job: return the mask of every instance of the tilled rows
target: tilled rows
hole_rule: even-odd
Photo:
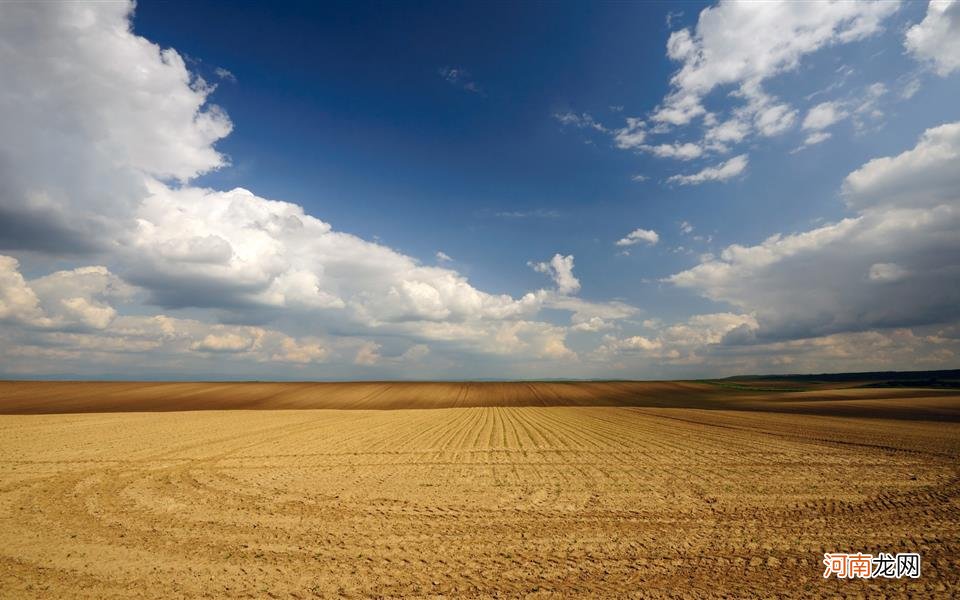
[[[960,475],[957,424],[686,409],[587,407],[479,407],[429,410],[325,410],[0,416],[0,594],[4,597],[410,597],[571,596],[645,597],[955,595],[960,579]],[[828,581],[821,578],[823,552],[921,552],[924,576],[919,580]]]

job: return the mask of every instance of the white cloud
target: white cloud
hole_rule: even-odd
[[[436,251],[435,257],[438,262],[449,262],[453,260],[450,256],[445,253],[441,251]]]
[[[918,60],[931,62],[939,76],[947,76],[960,67],[960,2],[953,0],[932,0],[928,5],[926,16],[921,23],[914,25],[907,31],[904,42],[906,49]]]
[[[616,242],[616,246],[631,246],[642,242],[651,245],[657,244],[659,240],[659,236],[655,231],[637,228],[621,239]]]
[[[847,176],[843,185],[843,196],[848,206],[857,209],[882,206],[891,207],[931,207],[943,203],[952,204],[956,202],[960,188],[960,171],[956,167],[960,158],[960,121],[928,129],[923,134],[915,147],[896,156],[873,159]]]
[[[758,2],[725,1],[701,11],[695,30],[683,29],[672,33],[667,43],[667,55],[683,64],[671,81],[673,90],[653,117],[657,120],[681,125],[704,112],[700,100],[718,86],[745,83],[757,86],[770,77],[796,68],[803,56],[829,45],[848,43],[876,33],[884,19],[898,8],[898,2],[846,2],[842,1],[811,3],[782,1]]]
[[[644,145],[640,146],[641,149],[662,158],[673,158],[683,160],[689,160],[697,158],[703,154],[703,150],[698,144],[688,143],[661,144],[657,145]]]
[[[670,91],[651,114],[652,128],[637,119],[615,133],[615,144],[622,149],[642,148],[659,156],[688,160],[708,153],[725,153],[754,134],[767,137],[778,136],[792,129],[798,121],[798,109],[764,91],[767,80],[799,68],[803,58],[823,48],[861,40],[879,32],[885,19],[898,9],[899,3],[894,1],[849,2],[844,0],[816,2],[722,0],[701,12],[695,27],[673,31],[667,42],[667,57],[681,64],[670,80]],[[700,142],[649,143],[650,134],[666,134],[675,127],[687,125],[702,117],[703,136]],[[743,101],[724,115],[708,110],[706,102],[723,88],[727,95]],[[699,183],[707,179],[679,175],[671,180],[682,183]],[[711,177],[717,173],[708,169],[704,177]]]
[[[354,360],[354,364],[368,366],[376,365],[381,359],[379,352],[382,347],[381,345],[375,342],[366,342],[360,347],[355,356]]]
[[[5,92],[0,95],[0,130],[6,143],[0,147],[0,237],[8,248],[22,247],[48,251],[93,249],[105,245],[104,237],[123,229],[143,194],[142,175],[184,181],[227,164],[227,159],[211,145],[228,134],[233,126],[223,111],[206,102],[213,87],[190,74],[177,51],[162,48],[130,32],[129,19],[132,3],[1,3],[0,12],[0,77]]]
[[[654,335],[620,337],[606,336],[603,343],[589,358],[599,364],[627,373],[645,370],[677,376],[725,376],[733,374],[794,373],[882,370],[900,369],[904,363],[930,369],[950,368],[960,355],[960,327],[897,328],[889,330],[842,333],[779,341],[760,342],[753,339],[758,323],[751,315],[728,313],[694,315],[682,322],[667,326],[661,323],[650,323]]]
[[[804,149],[824,142],[828,140],[833,136],[831,132],[817,131],[807,135],[802,144],[791,152],[795,153]]]
[[[873,159],[846,177],[842,194],[848,206],[858,211],[857,216],[805,232],[786,235],[776,234],[755,246],[730,245],[717,257],[709,257],[697,266],[667,278],[671,282],[755,315],[759,324],[755,339],[793,339],[862,331],[874,328],[908,327],[955,323],[960,316],[960,235],[960,174],[956,168],[960,147],[960,122],[927,129],[914,148],[897,156]],[[884,283],[882,294],[875,286]]]
[[[235,75],[229,70],[223,67],[217,67],[214,71],[218,78],[222,80],[231,82],[232,83],[236,83],[237,79]]]
[[[687,321],[667,326],[657,321],[651,321],[644,326],[654,330],[655,335],[636,335],[619,338],[609,334],[594,354],[594,359],[609,360],[617,356],[629,355],[660,359],[668,363],[673,362],[686,363],[702,361],[702,355],[710,346],[720,344],[730,332],[743,328],[753,330],[757,324],[755,319],[750,315],[727,313],[711,313],[691,316]]]
[[[290,337],[285,337],[280,344],[280,349],[271,355],[271,360],[281,362],[305,364],[321,362],[328,358],[330,354],[329,350],[325,347],[318,340],[312,339],[297,340]]]
[[[725,181],[742,174],[748,165],[748,160],[747,155],[741,154],[730,159],[718,165],[706,168],[696,173],[688,175],[675,175],[668,178],[667,181],[673,183],[677,183],[681,185],[696,185],[711,181]]]
[[[802,124],[803,129],[818,131],[829,127],[848,116],[844,108],[837,102],[824,102],[815,106],[809,110]]]
[[[430,354],[430,350],[428,346],[423,344],[417,344],[413,345],[403,352],[399,358],[400,361],[409,362],[420,362]]]
[[[434,344],[444,348],[443,356],[487,355],[576,359],[564,343],[569,327],[536,320],[545,305],[570,313],[574,326],[596,316],[610,324],[621,317],[592,314],[617,311],[605,305],[564,298],[579,289],[571,256],[557,256],[547,264],[558,291],[537,290],[515,296],[483,292],[454,269],[426,265],[399,251],[338,230],[295,204],[264,198],[242,188],[222,191],[191,186],[194,177],[228,164],[213,145],[233,127],[225,113],[208,102],[213,87],[193,76],[180,56],[132,33],[130,3],[0,3],[0,81],[0,239],[11,255],[39,249],[50,256],[32,264],[89,264],[78,252],[95,252],[97,262],[28,280],[13,256],[0,256],[0,344],[3,357],[19,356],[16,369],[56,370],[60,356],[73,368],[94,372],[111,364],[180,371],[275,362],[309,366],[323,362],[349,369],[356,356],[358,338],[381,346],[386,357],[402,356],[402,347],[417,348],[407,358],[429,360]],[[157,314],[161,308],[189,318]],[[462,72],[444,74],[462,83]],[[150,351],[149,359],[131,355]]]
[[[563,125],[582,129],[589,128],[603,132],[608,132],[607,128],[597,121],[588,113],[582,113],[578,114],[570,111],[558,112],[553,114],[554,118]]]
[[[13,257],[0,255],[0,321],[14,322],[32,325],[44,325],[50,323],[40,307],[38,297],[19,271],[19,262]]]
[[[528,262],[528,265],[536,271],[542,273],[549,275],[556,283],[558,292],[562,294],[569,294],[577,292],[580,288],[580,281],[573,275],[574,259],[573,255],[564,256],[558,253],[548,262]]]
[[[646,125],[642,119],[631,117],[627,117],[625,127],[614,131],[614,142],[617,147],[621,149],[628,149],[639,148],[644,144],[646,137]]]
[[[694,228],[690,223],[686,221],[682,221],[679,226],[682,233],[688,235],[693,232]]]
[[[793,127],[797,117],[797,111],[788,104],[764,92],[759,81],[745,81],[731,95],[745,100],[745,104],[734,109],[731,121],[741,123],[747,133],[751,132],[750,125],[761,135],[771,137],[779,135]]]
[[[447,83],[473,93],[482,94],[483,91],[477,82],[473,80],[469,72],[462,68],[446,66],[439,69],[438,73]]]
[[[744,140],[750,132],[750,128],[749,124],[738,118],[732,118],[709,127],[706,132],[704,138],[707,144],[724,150],[727,144],[738,143]]]
[[[192,344],[191,349],[196,351],[207,352],[224,352],[228,353],[243,352],[252,350],[262,336],[262,332],[255,330],[252,330],[253,335],[243,335],[236,333],[209,334],[199,341]]]

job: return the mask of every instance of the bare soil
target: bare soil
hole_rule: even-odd
[[[960,398],[956,390],[814,389],[802,392],[746,392],[706,383],[662,382],[535,383],[177,384],[0,382],[0,469],[0,597],[60,598],[193,597],[297,598],[330,597],[670,597],[957,597],[960,584]],[[919,580],[824,580],[823,552],[920,552],[923,572]]]

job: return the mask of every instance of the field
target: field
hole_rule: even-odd
[[[0,516],[0,597],[168,597],[691,597],[957,597],[960,584],[960,395],[957,389],[863,388],[856,383],[715,382],[234,384],[58,383],[0,382]],[[917,580],[824,580],[823,552],[920,552],[924,574]]]

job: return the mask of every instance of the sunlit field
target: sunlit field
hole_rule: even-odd
[[[960,396],[952,390],[878,389],[751,391],[704,383],[444,384],[170,384],[138,384],[3,383],[4,412],[67,413],[0,415],[0,588],[4,597],[389,597],[740,596],[838,594],[948,596],[958,588],[960,540]],[[924,574],[920,580],[827,580],[822,577],[824,551],[921,551]],[[882,407],[887,418],[867,418],[873,407]],[[167,393],[171,411],[160,412]]]

